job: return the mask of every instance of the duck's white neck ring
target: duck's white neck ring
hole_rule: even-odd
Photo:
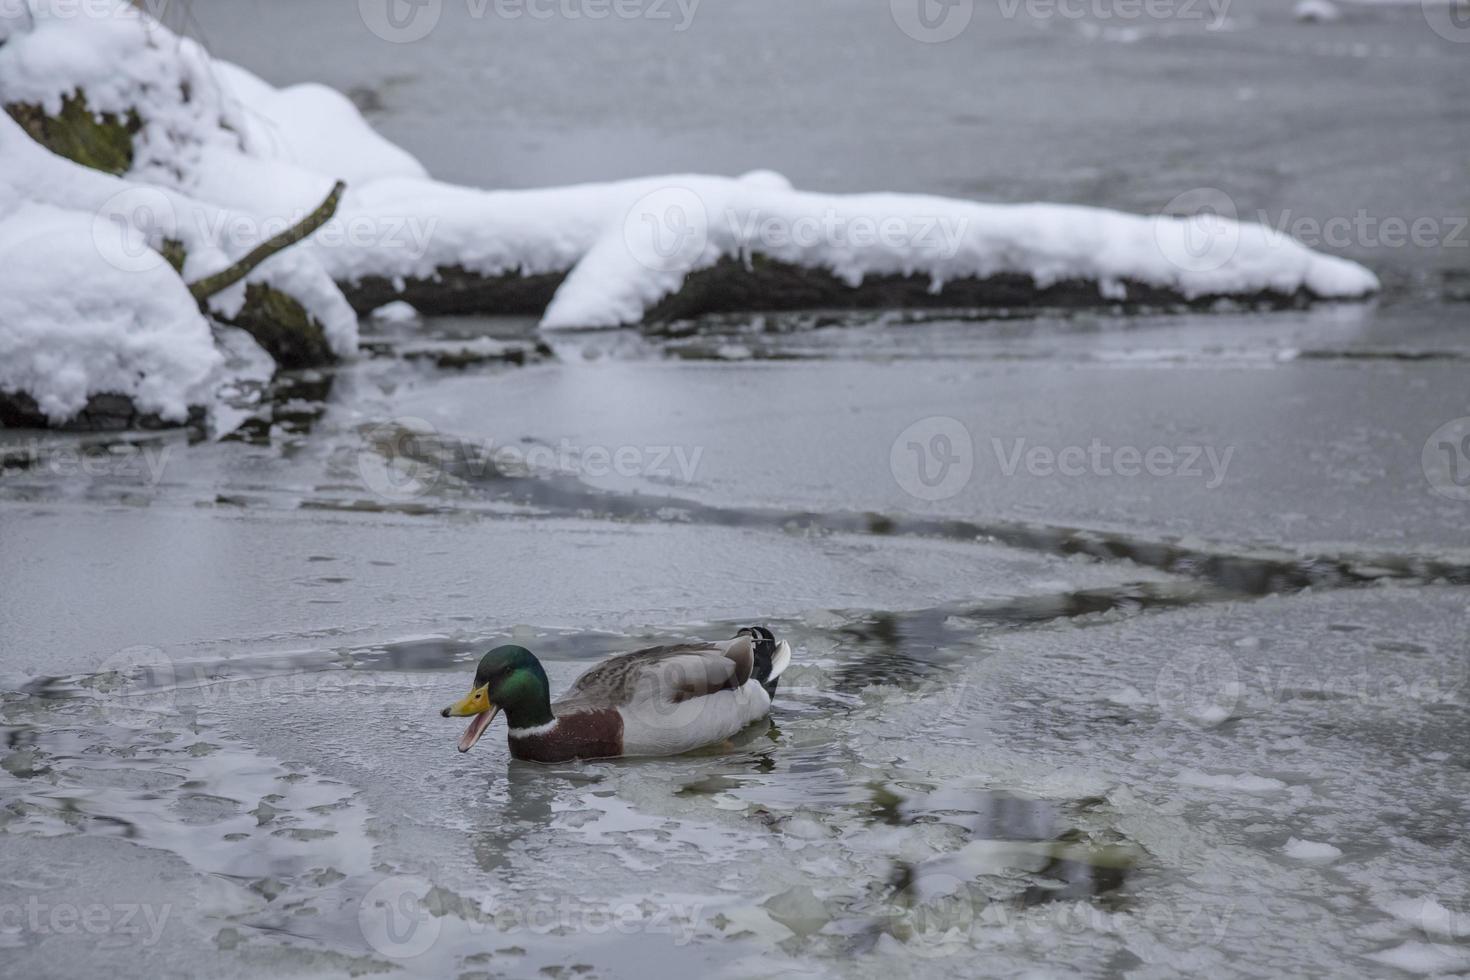
[[[531,737],[546,734],[556,727],[558,721],[554,718],[552,721],[536,726],[521,728],[509,728],[508,733],[510,737],[515,738]]]

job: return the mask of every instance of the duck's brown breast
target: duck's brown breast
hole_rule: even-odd
[[[515,759],[545,763],[551,763],[579,759],[609,758],[623,755],[623,722],[621,714],[613,707],[558,714],[555,725],[544,732],[520,735],[512,732],[508,739],[511,756]]]

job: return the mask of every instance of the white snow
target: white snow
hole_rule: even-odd
[[[1342,16],[1340,8],[1331,0],[1299,0],[1293,10],[1294,17],[1300,22],[1310,22],[1329,23],[1339,21]]]
[[[7,117],[0,120],[0,177],[22,200],[90,213],[132,228],[155,250],[169,237],[187,246],[186,282],[215,271],[317,208],[337,178],[349,183],[336,217],[308,240],[269,260],[249,277],[292,293],[323,326],[334,351],[345,357],[357,350],[357,320],[337,285],[376,275],[402,285],[407,279],[432,280],[451,267],[486,276],[553,273],[567,276],[542,316],[543,328],[613,327],[633,323],[697,272],[726,259],[749,262],[756,255],[833,275],[853,287],[873,276],[916,276],[936,291],[957,280],[1011,274],[1029,276],[1042,288],[1068,280],[1094,284],[1100,301],[1126,300],[1132,282],[1192,297],[1307,292],[1322,298],[1360,298],[1378,290],[1377,278],[1358,264],[1316,253],[1270,228],[1223,219],[1131,215],[1089,207],[1038,204],[1000,205],[907,194],[831,195],[797,191],[780,175],[762,170],[737,178],[687,174],[538,190],[488,191],[433,182],[415,159],[374,132],[346,97],[316,84],[277,89],[247,70],[210,58],[197,43],[172,34],[125,2],[37,0],[29,30],[14,17],[5,22],[14,33],[0,50],[0,87],[8,101],[36,101],[55,113],[66,93],[83,87],[93,111],[138,111],[145,128],[134,138],[135,162],[122,180],[72,165],[37,146]],[[246,289],[243,283],[210,300],[211,311],[226,318],[238,312]],[[145,253],[108,258],[126,265],[157,259]]]
[[[1470,954],[1453,950],[1444,946],[1415,941],[1411,941],[1389,949],[1367,954],[1370,960],[1411,973],[1426,975],[1458,972],[1470,965]]]
[[[22,198],[85,212],[97,227],[124,225],[131,227],[154,249],[161,248],[165,238],[183,242],[188,254],[183,277],[189,283],[221,269],[291,222],[285,218],[272,223],[253,215],[213,207],[166,188],[113,177],[57,157],[35,142],[6,114],[0,112],[0,184],[9,184]],[[265,282],[289,292],[322,324],[332,349],[344,357],[357,350],[357,318],[333,282],[309,252],[299,255],[292,249],[272,257],[252,272],[245,281],[211,298],[211,309],[228,318],[238,313],[247,283]],[[132,249],[108,254],[108,259],[124,270],[154,269],[165,264],[159,254]]]
[[[213,62],[214,76],[222,91],[238,105],[245,122],[245,147],[252,156],[286,163],[357,186],[382,177],[427,178],[428,173],[416,159],[378,134],[367,124],[351,101],[337,91],[318,84],[300,84],[280,90],[273,87],[245,69],[219,59]]]
[[[1330,844],[1299,839],[1292,836],[1281,849],[1287,857],[1310,864],[1329,864],[1342,856],[1342,850]]]
[[[140,408],[177,419],[206,393],[200,383],[217,361],[208,326],[183,284],[218,271],[305,214],[220,209],[197,199],[199,188],[253,183],[261,189],[287,186],[290,165],[263,161],[253,171],[241,145],[245,111],[215,85],[214,66],[199,45],[171,34],[126,3],[59,6],[44,2],[34,4],[31,28],[14,34],[0,50],[0,88],[7,101],[35,102],[56,113],[64,95],[79,87],[85,89],[90,110],[122,114],[136,108],[145,125],[133,142],[134,164],[121,179],[58,158],[29,138],[7,114],[0,114],[0,190],[10,202],[7,239],[12,247],[35,236],[68,276],[21,275],[10,266],[5,287],[8,357],[0,388],[27,390],[57,423],[81,409],[89,393],[116,392],[133,395]],[[357,319],[338,288],[309,252],[273,256],[241,282],[209,299],[210,311],[226,319],[239,313],[249,283],[267,283],[293,295],[323,326],[332,349],[344,357],[357,351]],[[188,256],[181,280],[157,253],[167,238],[183,243]],[[296,188],[330,187],[330,178],[301,178]],[[346,123],[334,135],[351,132]]]
[[[374,309],[371,313],[371,318],[376,321],[384,323],[407,323],[415,321],[420,318],[418,311],[409,303],[401,301],[394,301]]]
[[[1196,787],[1255,794],[1275,792],[1286,789],[1288,784],[1276,779],[1249,774],[1230,775],[1206,773],[1196,769],[1188,768],[1180,771],[1178,779],[1182,784]]]
[[[756,253],[794,265],[827,270],[854,287],[870,275],[922,275],[935,290],[956,279],[1014,273],[1029,275],[1042,287],[1073,278],[1097,283],[1100,299],[1126,299],[1129,280],[1176,291],[1186,297],[1308,290],[1321,298],[1357,298],[1378,290],[1377,278],[1356,263],[1318,253],[1265,226],[1231,221],[1133,215],[1086,207],[1041,204],[994,205],[917,195],[825,195],[795,191],[766,171],[740,178],[682,175],[531,191],[483,191],[414,179],[385,179],[348,192],[338,220],[349,226],[376,230],[367,246],[324,234],[314,246],[338,282],[368,277],[433,279],[440,267],[457,266],[485,276],[571,271],[543,316],[543,327],[611,327],[637,322],[652,305],[679,289],[690,272],[710,267],[722,258],[745,258]]]
[[[1383,903],[1382,908],[1401,921],[1417,927],[1431,935],[1453,940],[1470,938],[1470,913],[1446,907],[1434,895],[1423,895],[1415,897],[1399,897]]]
[[[0,390],[29,392],[52,423],[61,423],[83,408],[92,394],[115,393],[130,396],[139,410],[182,421],[191,403],[199,402],[203,385],[220,362],[208,324],[184,284],[165,264],[129,271],[107,261],[97,243],[93,215],[23,200],[0,182],[0,267],[6,270],[5,288],[0,290]],[[145,247],[133,228],[115,228],[120,244],[136,251]]]

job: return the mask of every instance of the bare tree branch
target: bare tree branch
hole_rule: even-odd
[[[337,208],[346,185],[339,179],[322,204],[297,224],[274,236],[257,246],[241,259],[221,271],[205,277],[189,285],[190,292],[201,304],[209,297],[229,287],[242,279],[268,258],[307,237],[332,218]]]

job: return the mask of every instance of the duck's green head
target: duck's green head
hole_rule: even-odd
[[[499,711],[504,710],[511,728],[531,728],[555,720],[550,708],[549,684],[541,664],[527,649],[512,644],[491,649],[479,662],[470,695],[442,710],[442,717],[474,717],[458,744],[458,750],[465,753],[474,746]]]

